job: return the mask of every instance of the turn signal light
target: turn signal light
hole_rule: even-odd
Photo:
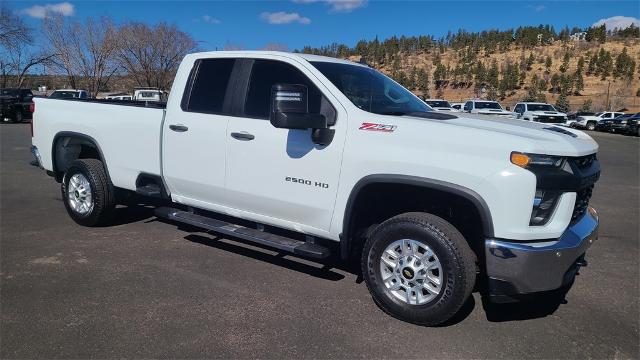
[[[513,152],[512,154],[511,152],[511,162],[516,165],[521,167],[525,167],[530,163],[530,159],[527,155],[520,153]]]

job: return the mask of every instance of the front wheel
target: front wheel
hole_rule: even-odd
[[[475,284],[476,272],[475,256],[461,233],[452,225],[443,219],[434,215],[425,213],[405,213],[392,218],[379,225],[371,234],[365,244],[362,257],[362,272],[368,288],[376,304],[385,312],[399,319],[421,325],[434,326],[447,321],[456,314],[470,295]]]
[[[96,159],[83,159],[74,161],[65,174],[61,186],[62,197],[67,211],[71,218],[77,223],[84,226],[94,226],[106,223],[111,218],[115,205],[115,199],[113,186],[108,178],[102,162]]]
[[[589,122],[586,127],[588,131],[594,131],[596,128],[596,124],[593,122]]]

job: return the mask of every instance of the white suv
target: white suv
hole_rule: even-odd
[[[567,120],[567,116],[565,113],[559,112],[551,105],[546,103],[528,102],[523,102],[515,104],[514,110],[518,118],[524,120],[544,123],[565,124]]]

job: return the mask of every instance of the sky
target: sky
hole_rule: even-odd
[[[1,1],[35,27],[47,13],[57,13],[72,19],[82,20],[88,17],[110,16],[117,22],[137,21],[152,24],[162,21],[173,23],[194,37],[202,50],[214,50],[229,47],[259,49],[274,43],[281,44],[290,50],[299,49],[306,45],[317,47],[335,42],[351,45],[362,39],[385,38],[395,35],[433,35],[437,38],[462,28],[469,31],[512,28],[523,25],[551,24],[558,30],[565,26],[582,28],[605,22],[608,27],[627,26],[631,21],[640,26],[640,1],[597,1],[593,0],[573,1],[562,0],[548,1],[434,1],[325,0],[251,1],[169,1],[164,0],[132,1]]]

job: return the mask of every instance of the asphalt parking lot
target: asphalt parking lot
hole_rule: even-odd
[[[404,323],[387,316],[372,303],[366,288],[354,273],[203,233],[156,221],[150,208],[119,208],[118,222],[111,227],[84,228],[77,225],[66,215],[57,183],[31,164],[29,125],[2,124],[0,130],[0,358],[10,358],[408,358],[639,358],[639,276],[640,138],[595,132],[603,172],[591,204],[598,210],[601,220],[600,238],[586,255],[590,265],[582,270],[564,303],[552,308],[535,304],[486,307],[477,292],[454,322],[439,328],[426,328]]]

